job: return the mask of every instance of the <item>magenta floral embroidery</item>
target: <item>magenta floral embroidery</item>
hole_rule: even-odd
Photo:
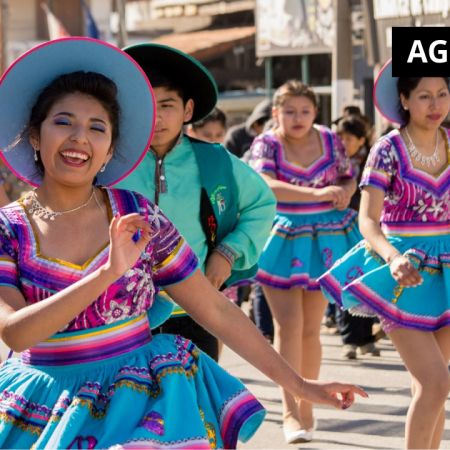
[[[110,308],[103,313],[103,317],[105,318],[105,323],[109,324],[119,320],[127,318],[129,314],[131,308],[126,304],[121,304],[115,301],[116,300],[111,300],[110,304]]]
[[[97,439],[95,437],[91,436],[86,437],[78,436],[72,442],[68,448],[69,449],[85,449],[89,450],[94,449],[97,443]]]
[[[432,196],[430,193],[426,193],[423,197],[418,199],[417,204],[413,206],[413,210],[415,210],[420,216],[422,222],[427,222],[429,221],[434,222],[441,218],[442,216],[447,214],[447,219],[449,214],[445,206],[450,198],[446,199],[446,195],[442,200],[438,200],[437,198]]]
[[[345,285],[349,285],[348,284],[364,275],[364,273],[361,267],[357,266],[352,266],[347,272],[346,276],[347,282],[346,280]]]
[[[299,258],[295,257],[291,259],[291,267],[296,267],[300,268],[303,267],[304,264]]]
[[[326,268],[329,269],[333,264],[333,254],[331,248],[325,248],[322,252],[322,257]]]
[[[164,435],[164,420],[161,415],[157,411],[152,411],[145,415],[140,424],[140,426],[145,428],[150,431],[160,436]]]
[[[150,268],[150,264],[148,264],[142,268],[138,267],[134,267],[126,272],[125,277],[128,282],[126,286],[127,292],[133,293],[132,303],[136,305],[140,304],[149,297],[153,298],[155,292],[155,288],[152,279],[152,274]],[[141,258],[147,262],[151,263],[151,255],[144,251]]]

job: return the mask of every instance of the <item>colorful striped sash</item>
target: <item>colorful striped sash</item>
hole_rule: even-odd
[[[450,235],[450,222],[417,222],[413,223],[409,222],[399,222],[395,223],[382,223],[381,226],[383,232],[387,235],[416,236],[427,236]]]
[[[300,214],[314,214],[327,212],[335,210],[335,208],[331,202],[278,202],[276,208],[277,212],[281,214],[293,215]]]
[[[40,365],[52,365],[56,366],[86,363],[106,359],[124,354],[140,347],[150,342],[152,338],[147,315],[143,314],[138,317],[118,322],[113,324],[82,331],[59,333],[37,345],[21,353],[21,358],[25,364]]]

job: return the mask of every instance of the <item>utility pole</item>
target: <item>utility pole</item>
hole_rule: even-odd
[[[6,69],[8,61],[7,60],[7,40],[6,35],[7,37],[6,29],[7,31],[7,0],[0,0],[0,74],[3,74]]]
[[[352,34],[351,13],[349,0],[333,0],[333,6],[336,28],[332,56],[332,121],[341,115],[343,107],[353,102],[353,90],[352,67],[353,52],[352,51]]]
[[[119,48],[123,48],[127,45],[127,41],[126,18],[126,5],[125,7],[126,0],[116,0],[116,4],[118,17],[118,33],[117,44]]]
[[[265,68],[265,84],[266,96],[269,100],[270,99],[272,98],[273,90],[273,72],[272,61],[272,57],[269,56],[264,58]]]

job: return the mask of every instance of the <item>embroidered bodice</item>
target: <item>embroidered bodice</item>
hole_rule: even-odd
[[[150,220],[152,231],[152,238],[134,267],[129,270],[85,310],[69,323],[63,331],[71,331],[91,328],[138,316],[150,308],[154,298],[160,287],[180,281],[194,271],[197,266],[197,259],[189,247],[173,225],[156,206],[137,193],[115,189],[106,189],[110,217],[118,213],[122,215],[138,211]],[[76,282],[94,271],[107,261],[109,249],[108,244],[81,266],[54,258],[47,257],[40,252],[39,237],[34,231],[23,203],[20,200],[0,209],[0,284],[20,289],[28,305],[40,301]]]
[[[450,222],[450,165],[449,134],[448,130],[441,130],[446,139],[447,157],[447,164],[439,174],[432,175],[414,167],[411,157],[399,131],[395,130],[381,138],[371,149],[362,177],[360,187],[373,186],[386,192],[381,220],[382,223],[415,222],[429,223],[438,222]]]
[[[258,172],[267,174],[273,176],[277,179],[286,182],[297,185],[309,187],[320,188],[335,184],[340,179],[353,177],[353,169],[346,155],[344,147],[336,134],[326,127],[318,125],[313,126],[319,133],[322,150],[321,156],[308,167],[303,167],[288,161],[285,157],[284,151],[281,143],[277,137],[271,132],[264,133],[255,139],[252,145],[252,154],[250,162],[251,166]]]

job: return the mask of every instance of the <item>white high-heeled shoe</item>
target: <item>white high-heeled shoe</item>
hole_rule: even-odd
[[[311,429],[304,429],[296,430],[292,431],[284,430],[284,433],[285,439],[288,444],[292,444],[305,442],[309,442],[313,440],[313,434],[314,428],[309,428]]]
[[[313,433],[315,429],[316,425],[316,421],[314,419],[313,427],[306,429],[302,429],[291,431],[283,429],[285,439],[288,444],[292,444],[306,442],[311,442],[313,439]]]

